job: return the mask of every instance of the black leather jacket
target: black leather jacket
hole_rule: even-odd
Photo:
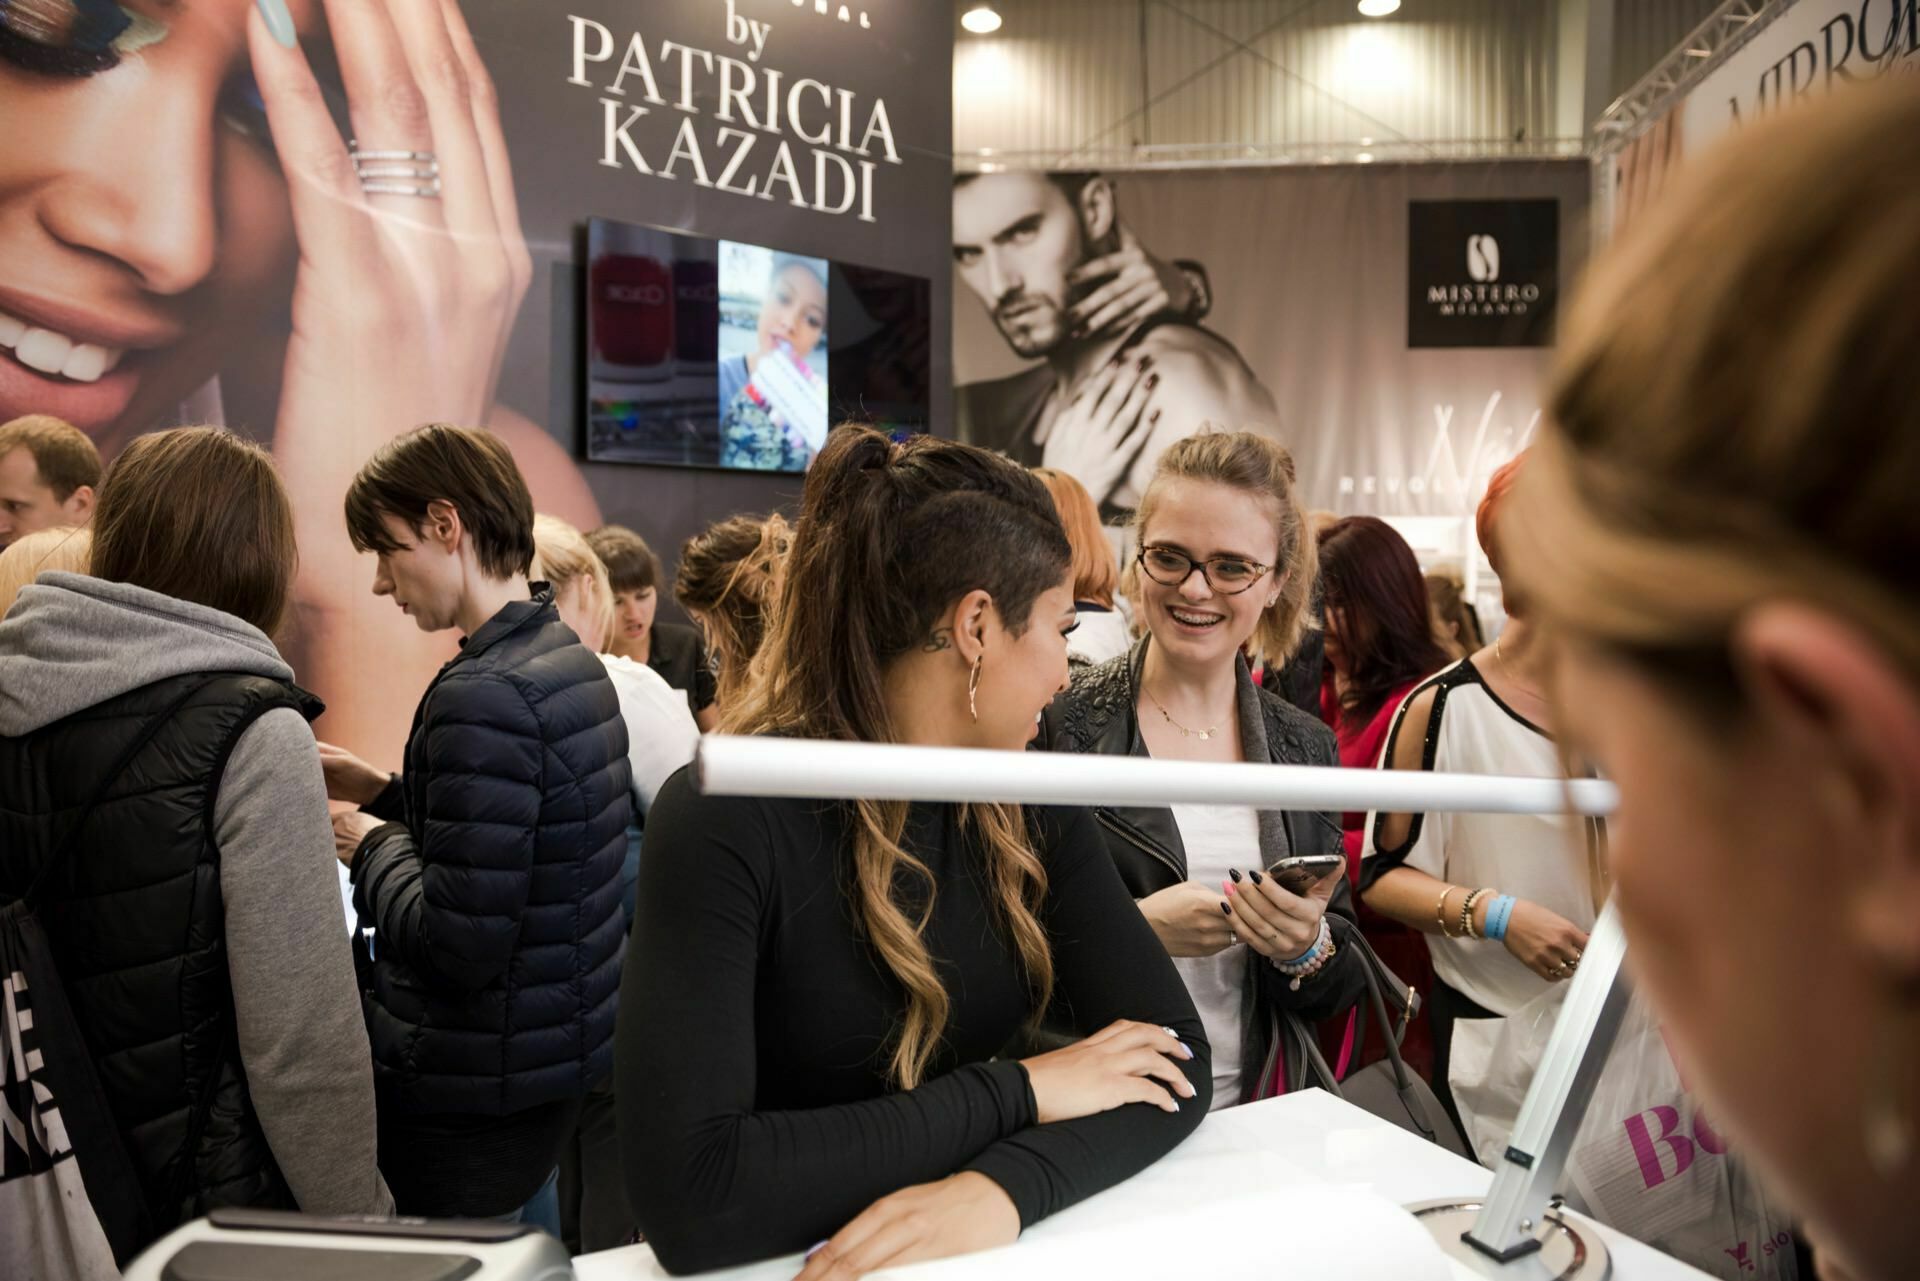
[[[1249,948],[1242,1004],[1242,1103],[1271,1095],[1280,1042],[1280,1012],[1287,1011],[1314,1022],[1348,1011],[1365,989],[1361,958],[1344,944],[1358,929],[1350,888],[1342,883],[1330,902],[1328,920],[1338,951],[1333,962],[1295,991],[1287,978]],[[1138,681],[1150,638],[1143,637],[1128,655],[1074,673],[1071,687],[1046,710],[1036,745],[1046,750],[1148,756],[1137,720]],[[1123,879],[1137,900],[1189,879],[1181,834],[1169,808],[1148,806],[1095,807],[1094,811]],[[1238,666],[1239,720],[1244,760],[1296,765],[1337,765],[1335,736],[1323,723],[1254,684],[1244,661]],[[1337,813],[1261,811],[1258,817],[1263,864],[1293,855],[1345,852]],[[1301,1083],[1305,1068],[1289,1053],[1286,1066],[1288,1083]]]

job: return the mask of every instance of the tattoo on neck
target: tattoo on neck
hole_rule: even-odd
[[[951,628],[940,628],[934,630],[930,637],[922,644],[922,651],[931,653],[944,651],[953,648],[953,634]]]

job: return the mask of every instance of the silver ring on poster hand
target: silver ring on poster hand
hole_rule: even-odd
[[[363,191],[369,194],[398,195],[438,199],[441,193],[440,171],[437,158],[433,152],[392,149],[362,149],[356,139],[348,143],[351,161]]]

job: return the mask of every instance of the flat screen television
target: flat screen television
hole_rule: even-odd
[[[930,413],[931,288],[927,279],[758,245],[598,218],[588,222],[586,455],[594,461],[788,472],[804,472],[833,425],[856,420],[893,433],[926,431]]]

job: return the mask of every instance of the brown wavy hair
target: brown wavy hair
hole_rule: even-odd
[[[1395,690],[1445,667],[1450,657],[1435,638],[1426,583],[1413,550],[1397,531],[1375,516],[1349,516],[1324,527],[1317,536],[1323,606],[1329,615],[1339,610],[1339,644],[1348,668],[1348,689],[1340,698],[1341,718],[1350,725],[1363,725],[1377,715]]]
[[[761,649],[791,541],[791,529],[778,513],[763,518],[739,514],[717,523],[684,543],[673,589],[676,602],[699,619],[718,670],[718,702],[723,708],[737,700],[745,685],[752,660]]]
[[[1035,598],[1066,580],[1071,551],[1045,486],[1024,469],[986,451],[924,435],[898,445],[870,428],[847,426],[835,430],[807,473],[799,517],[770,629],[740,703],[722,709],[725,732],[884,742],[896,739],[884,693],[885,672],[893,661],[926,642],[943,611],[974,589],[988,592],[1004,625],[1017,636],[1029,625]],[[923,938],[938,890],[929,867],[900,845],[909,809],[904,802],[849,802],[853,833],[851,892],[865,936],[906,994],[906,1007],[888,1073],[900,1090],[921,1084],[947,1025],[951,1003]],[[1019,953],[1034,1000],[1035,1021],[1051,998],[1054,962],[1037,914],[1047,882],[1019,805],[972,804],[961,808],[962,827],[979,833],[1000,927]]]

